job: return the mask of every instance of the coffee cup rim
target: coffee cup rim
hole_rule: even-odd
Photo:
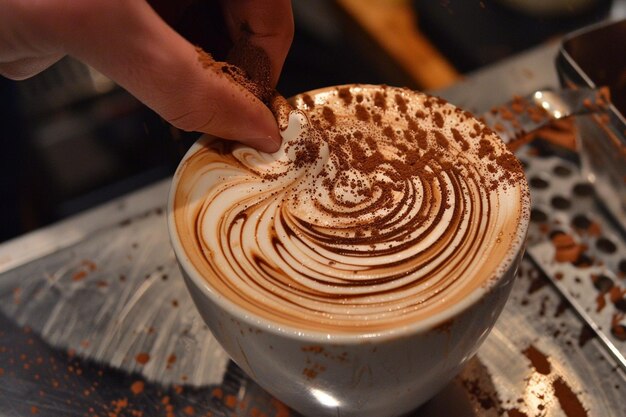
[[[522,182],[520,220],[515,231],[515,235],[505,255],[491,276],[487,278],[478,286],[457,303],[428,317],[418,319],[412,322],[380,330],[349,331],[343,332],[339,331],[327,332],[293,326],[268,319],[243,308],[220,293],[199,272],[188,257],[179,238],[174,217],[174,201],[182,167],[191,156],[202,148],[201,142],[205,141],[208,135],[203,135],[190,147],[181,160],[170,185],[167,207],[167,219],[169,236],[177,261],[188,277],[188,284],[194,285],[206,297],[233,316],[238,318],[244,324],[263,331],[297,339],[303,342],[318,343],[331,341],[339,344],[364,343],[371,339],[383,340],[423,333],[452,321],[477,303],[498,286],[511,268],[515,268],[517,262],[523,255],[530,218],[530,196],[527,181]],[[309,91],[307,94],[314,94],[332,89],[355,86],[355,84],[341,86],[334,86]],[[376,88],[376,85],[357,85],[366,88]]]

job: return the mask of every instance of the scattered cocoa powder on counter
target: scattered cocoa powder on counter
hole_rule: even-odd
[[[624,313],[614,313],[612,318],[611,325],[611,334],[617,339],[621,341],[626,341],[626,326],[622,322],[624,321],[625,315]]]
[[[524,350],[522,352],[530,361],[532,365],[539,374],[546,375],[550,375],[552,368],[550,362],[547,356],[533,345],[531,344]]]
[[[587,325],[582,325],[580,333],[578,337],[578,346],[580,347],[584,347],[587,343],[590,340],[596,337],[596,335],[593,329]]]
[[[137,395],[143,392],[144,390],[145,384],[143,381],[139,380],[134,382],[133,382],[130,387],[131,392],[135,395]]]
[[[567,417],[587,417],[589,412],[585,409],[577,395],[573,392],[569,385],[560,376],[551,383],[554,390],[554,393],[562,409]]]
[[[176,361],[177,360],[177,356],[174,354],[170,354],[167,359],[167,363],[166,367],[169,369],[171,368]]]
[[[80,281],[87,277],[87,272],[82,270],[74,273],[71,278],[73,282],[74,281]]]
[[[585,250],[584,245],[578,244],[571,235],[561,232],[556,234],[550,239],[555,249],[555,262],[575,262]]]
[[[135,357],[136,362],[142,365],[144,365],[149,362],[150,358],[150,356],[149,354],[145,352],[140,352],[142,353],[138,353]]]

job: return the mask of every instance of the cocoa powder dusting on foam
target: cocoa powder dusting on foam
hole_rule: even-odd
[[[522,180],[522,176],[524,175],[522,167],[518,159],[512,154],[505,153],[500,155],[495,158],[498,165],[502,168],[503,172],[504,179],[511,183],[517,183]]]
[[[399,112],[402,114],[406,114],[408,107],[405,98],[401,96],[403,95],[397,94],[395,96],[395,101],[398,107]]]
[[[384,111],[385,110],[387,109],[387,101],[384,93],[380,92],[376,92],[374,96],[374,105]]]
[[[358,120],[366,122],[370,120],[370,115],[368,111],[363,105],[359,104],[355,106],[355,114]]]
[[[392,130],[394,129],[389,126],[387,126],[383,129],[383,133],[387,138],[392,139],[395,137],[394,131]]]
[[[304,277],[297,284],[272,262],[257,252],[251,256],[258,268],[248,274],[254,279],[279,280],[285,294],[274,302],[286,307],[289,317],[274,315],[274,305],[248,305],[259,289],[242,286],[242,297],[231,295],[229,283],[216,282],[219,289],[246,307],[277,320],[312,328],[371,329],[385,328],[388,319],[363,320],[371,314],[360,305],[365,290],[368,297],[381,298],[381,308],[395,308],[395,292],[414,291],[421,281],[415,279],[431,261],[420,253],[408,259],[393,260],[426,238],[418,231],[430,224],[441,228],[445,240],[455,239],[456,233],[463,228],[468,218],[480,219],[485,211],[500,210],[496,206],[466,195],[469,189],[465,184],[474,183],[480,196],[493,194],[492,182],[505,174],[502,166],[509,164],[512,170],[522,169],[507,158],[496,159],[507,151],[491,136],[469,137],[473,121],[440,100],[394,88],[380,89],[356,86],[326,90],[321,95],[297,96],[295,102],[310,123],[301,125],[300,133],[287,140],[274,169],[269,164],[258,174],[256,164],[250,166],[252,175],[260,175],[271,191],[266,198],[276,203],[266,213],[255,207],[270,207],[264,203],[241,206],[245,216],[234,217],[240,230],[251,229],[250,224],[268,216],[267,224],[280,225],[281,233],[271,227],[271,250],[287,253],[292,243],[306,239],[307,245],[320,253],[331,253],[347,257],[365,257],[385,259],[385,263],[355,270],[331,258],[319,260],[333,270],[351,272],[341,278],[342,286],[336,286],[333,280],[311,277],[307,271],[298,267],[300,259],[295,256],[293,269]],[[321,304],[344,300],[352,306],[349,313],[333,313],[332,318],[320,317],[316,311],[306,311],[306,317],[300,317],[301,309],[293,313],[288,311],[293,296],[298,300],[304,290],[306,298]],[[447,289],[442,287],[397,315],[400,321],[409,321],[423,313],[425,305],[436,305],[439,295]],[[359,292],[344,291],[331,296],[325,291],[309,290],[304,282],[312,279],[322,286],[331,285],[335,288],[360,288]],[[466,241],[467,250],[475,246],[479,250],[483,231],[473,227]],[[286,174],[289,180],[278,189],[266,183]],[[435,122],[436,114],[451,118],[450,125],[455,126],[455,133],[443,123]],[[478,157],[479,139],[493,145],[485,150],[482,160]],[[400,289],[386,285],[399,279],[407,282]],[[501,245],[493,251],[505,251],[508,246]],[[442,262],[454,262],[452,253]],[[445,217],[450,226],[439,226]],[[457,285],[454,278],[445,285]],[[482,134],[484,130],[479,126],[474,131]],[[248,168],[246,158],[239,162]],[[243,245],[233,249],[242,252]],[[436,244],[430,249],[436,254]],[[314,98],[315,107],[309,105]]]
[[[304,103],[309,109],[313,109],[315,107],[315,103],[312,97],[308,94],[303,94],[302,97],[302,99]]]
[[[449,149],[449,144],[447,139],[445,135],[439,131],[433,131],[437,144],[441,147],[445,149]]]
[[[415,128],[417,129],[414,129],[415,138],[419,147],[424,150],[428,149],[429,145],[428,144],[428,135],[426,130],[419,128]]]
[[[349,87],[343,87],[338,89],[338,97],[342,99],[345,105],[349,105],[352,103],[353,97]]]
[[[336,119],[335,115],[333,111],[330,107],[326,106],[323,107],[322,115],[327,122],[332,126],[336,125]]]
[[[465,138],[457,129],[453,128],[452,127],[451,132],[452,134],[454,139],[460,144],[462,150],[464,151],[468,151],[469,149],[469,144],[467,140]]]
[[[433,113],[433,120],[436,126],[441,129],[444,125],[444,118],[441,112],[436,111],[434,112]]]
[[[486,158],[490,159],[494,159],[494,155],[495,149],[493,145],[489,140],[482,138],[479,141],[479,145],[478,156],[482,159]]]
[[[306,166],[314,163],[319,157],[321,143],[320,142],[320,138],[314,135],[310,135],[312,136],[305,138],[296,144],[296,148],[294,166],[298,169],[302,168]]]

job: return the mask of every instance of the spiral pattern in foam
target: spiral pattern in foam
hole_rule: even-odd
[[[191,261],[215,291],[254,313],[282,324],[310,330],[355,332],[380,330],[415,321],[451,306],[491,279],[510,255],[510,248],[520,243],[519,224],[528,218],[527,188],[520,165],[491,131],[468,114],[441,100],[408,90],[386,87],[352,86],[295,97],[298,110],[291,113],[281,150],[272,156],[248,148],[205,139],[178,170],[179,182],[174,205],[177,230]]]

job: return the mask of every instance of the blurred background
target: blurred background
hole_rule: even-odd
[[[38,76],[21,82],[14,82],[0,77],[0,242],[51,223],[172,175],[179,160],[199,134],[185,133],[173,128],[106,77],[70,58],[66,58]],[[612,17],[626,15],[626,0],[354,0],[294,0],[295,38],[277,90],[287,96],[324,86],[348,83],[383,83],[430,91],[450,86],[467,74],[576,29]]]

